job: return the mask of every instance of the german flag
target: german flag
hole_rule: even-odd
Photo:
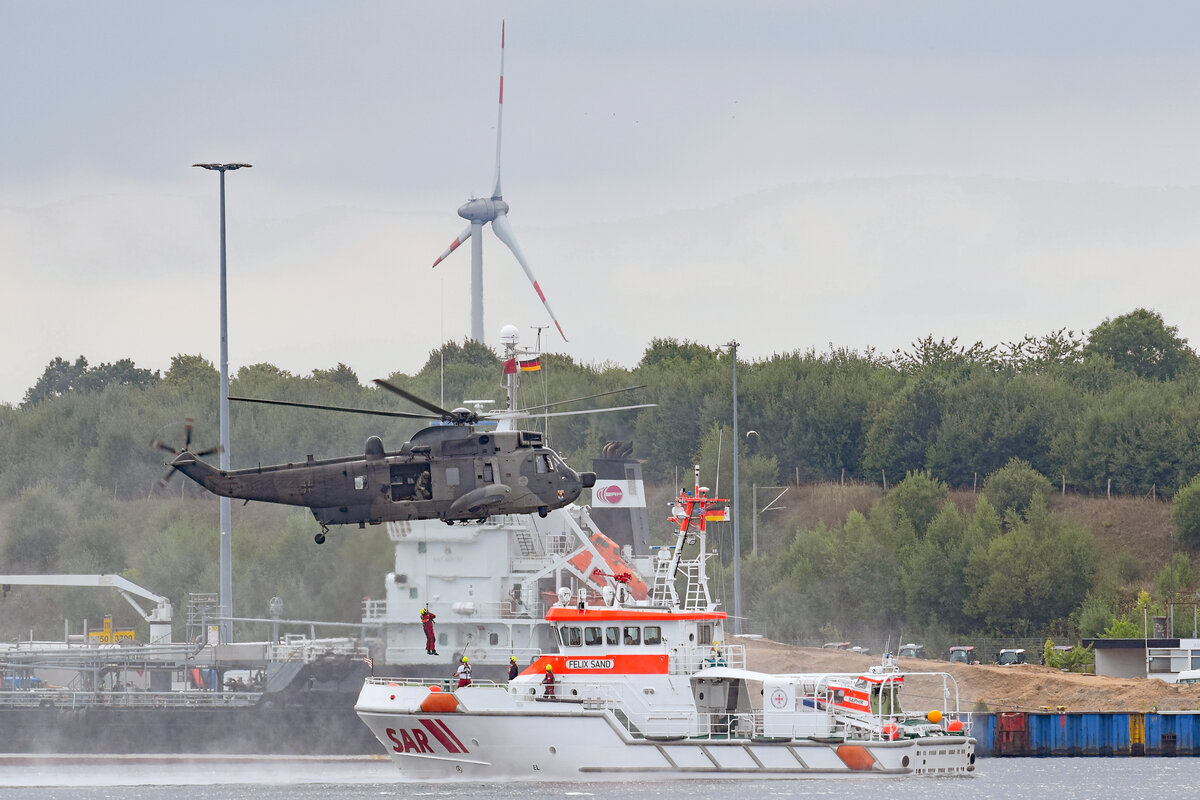
[[[529,360],[524,360],[520,362],[520,370],[523,372],[528,372],[539,371],[541,368],[540,357]]]

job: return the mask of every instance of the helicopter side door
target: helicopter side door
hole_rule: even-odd
[[[433,499],[433,487],[431,466],[429,462],[422,461],[414,463],[395,463],[390,465],[389,472],[389,495],[392,502],[409,502]]]

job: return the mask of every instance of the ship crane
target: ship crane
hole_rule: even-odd
[[[171,635],[173,611],[171,603],[168,598],[158,595],[118,575],[108,574],[53,574],[49,575],[0,575],[0,584],[6,588],[11,585],[96,587],[115,588],[150,626],[150,644],[167,644],[171,642]],[[134,596],[154,602],[156,607],[149,613],[138,603]]]

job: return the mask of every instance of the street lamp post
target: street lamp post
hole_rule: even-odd
[[[253,166],[245,163],[212,164],[195,164],[192,166],[216,171],[220,174],[220,395],[219,416],[220,438],[220,469],[228,470],[230,465],[227,316],[226,267],[225,178],[225,172]],[[219,607],[219,639],[222,644],[233,642],[232,627],[233,606],[232,599],[231,504],[230,497],[220,497],[220,552]]]
[[[741,590],[740,567],[740,530],[739,507],[739,444],[738,409],[737,360],[737,350],[739,343],[733,339],[728,345],[732,356],[733,432],[733,581],[734,600],[733,605],[734,618],[733,623],[734,635],[741,634]]]

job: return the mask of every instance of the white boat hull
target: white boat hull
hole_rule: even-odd
[[[417,780],[602,780],[704,778],[780,778],[910,774],[956,763],[960,773],[965,762],[961,750],[974,740],[939,737],[936,750],[913,739],[848,743],[807,740],[761,741],[733,738],[688,738],[657,741],[631,736],[608,711],[578,709],[573,713],[509,711],[428,714],[373,711],[359,706],[359,715],[384,746],[404,777]],[[945,753],[959,747],[958,756]]]

